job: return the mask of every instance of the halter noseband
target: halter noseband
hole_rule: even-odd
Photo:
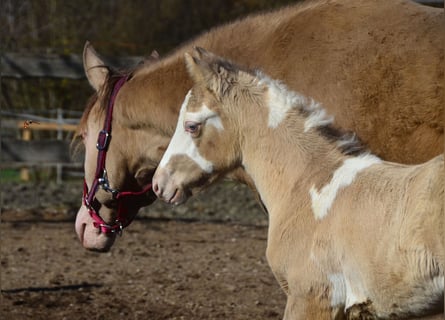
[[[119,91],[128,79],[128,76],[122,76],[115,84],[109,101],[104,125],[103,129],[99,132],[96,147],[98,151],[97,163],[95,176],[90,191],[84,178],[83,201],[92,219],[94,220],[93,225],[105,234],[111,234],[116,233],[121,234],[123,229],[131,223],[132,218],[126,217],[125,207],[123,198],[131,196],[140,196],[151,190],[152,185],[148,184],[143,190],[135,192],[129,191],[122,192],[117,189],[113,189],[110,185],[105,167],[106,155],[111,138],[111,130],[112,116],[115,99]],[[99,214],[101,203],[96,199],[95,195],[99,187],[107,192],[111,193],[113,199],[117,200],[117,216],[114,224],[107,224]]]

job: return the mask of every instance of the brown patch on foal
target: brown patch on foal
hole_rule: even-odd
[[[370,300],[366,300],[368,301],[358,304],[356,304],[350,307],[346,310],[346,319],[349,320],[376,320],[379,318],[375,315],[375,311],[372,306],[372,302]]]

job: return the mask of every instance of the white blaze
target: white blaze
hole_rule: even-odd
[[[181,107],[177,125],[174,134],[164,155],[160,163],[159,167],[165,167],[173,156],[178,155],[186,155],[195,161],[204,172],[211,173],[213,169],[213,164],[201,156],[191,136],[184,129],[184,123],[187,121],[193,121],[209,125],[212,125],[219,130],[223,130],[223,126],[219,117],[205,105],[203,104],[202,108],[197,112],[186,112],[187,106],[192,94],[189,90]]]
[[[205,124],[206,125],[211,125],[215,127],[218,131],[222,131],[224,128],[222,124],[221,119],[216,113],[208,108],[206,104],[202,104],[201,108],[199,111],[195,112],[187,112],[185,116],[185,120],[183,121],[192,121]]]

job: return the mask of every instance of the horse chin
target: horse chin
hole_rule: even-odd
[[[79,211],[76,218],[75,229],[80,241],[84,248],[90,250],[100,252],[108,252],[111,248],[116,238],[116,234],[110,234],[108,235],[101,233],[99,229],[93,226],[93,221],[89,215],[88,211],[85,206],[82,206]]]

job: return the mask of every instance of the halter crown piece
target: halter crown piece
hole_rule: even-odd
[[[92,219],[94,220],[93,225],[105,234],[111,234],[116,233],[121,234],[123,229],[131,223],[133,219],[126,217],[124,197],[134,196],[140,196],[151,190],[152,185],[148,184],[143,190],[135,192],[130,191],[122,192],[111,187],[108,178],[105,166],[106,156],[111,138],[111,128],[113,108],[116,97],[119,91],[124,84],[128,80],[129,76],[122,76],[115,84],[107,107],[107,111],[103,129],[99,132],[96,147],[98,151],[97,163],[95,175],[90,191],[84,178],[83,201]],[[117,199],[117,208],[118,208],[116,220],[113,224],[107,224],[99,214],[101,203],[96,199],[95,195],[99,187],[107,192],[111,193],[113,199]]]

